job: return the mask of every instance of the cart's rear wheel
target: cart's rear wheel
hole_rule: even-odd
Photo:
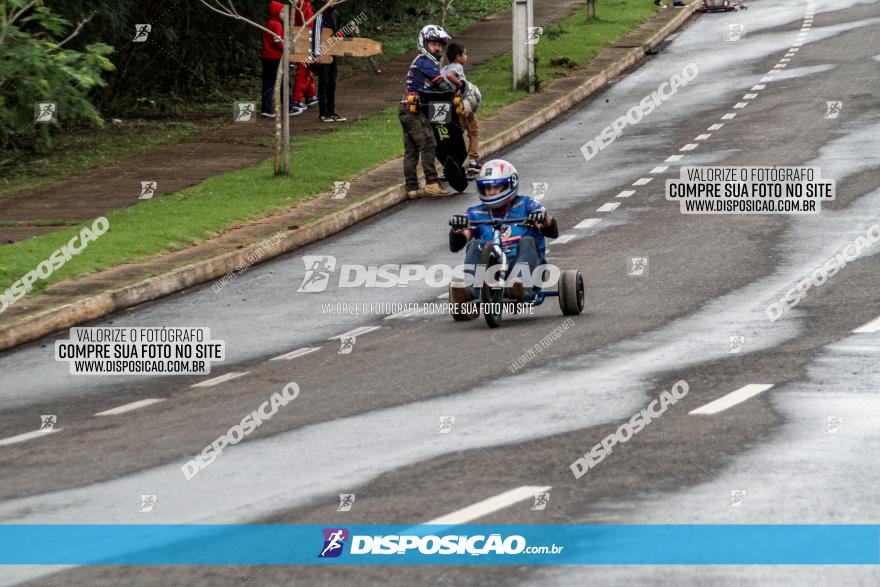
[[[576,315],[582,313],[585,305],[585,300],[583,280],[580,271],[572,270],[562,270],[559,280],[559,302],[563,315]]]

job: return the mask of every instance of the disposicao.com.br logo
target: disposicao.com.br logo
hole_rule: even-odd
[[[564,547],[555,545],[529,546],[522,535],[514,534],[504,537],[499,533],[468,535],[451,534],[441,535],[394,534],[390,535],[350,535],[346,528],[324,528],[323,533],[323,546],[317,558],[337,558],[343,553],[346,541],[350,538],[349,555],[469,555],[473,556],[490,555],[549,554],[560,554]]]

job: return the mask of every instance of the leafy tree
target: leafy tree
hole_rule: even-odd
[[[114,68],[108,57],[114,49],[103,43],[88,44],[81,52],[64,46],[80,33],[92,16],[84,17],[71,31],[71,22],[55,13],[40,0],[0,0],[0,147],[5,151],[32,148],[51,145],[51,132],[58,129],[58,123],[35,124],[35,102],[54,102],[57,106],[57,120],[63,123],[88,121],[102,126],[103,120],[87,96],[91,89],[106,85],[101,74]]]

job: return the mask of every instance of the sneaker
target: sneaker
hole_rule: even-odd
[[[422,190],[420,189],[410,189],[406,191],[407,195],[407,199],[418,199],[422,194]]]
[[[335,113],[331,116],[335,122],[343,122],[347,121],[347,118],[336,113]]]
[[[307,109],[303,108],[300,108],[292,105],[289,112],[290,116],[297,116],[303,113]]]
[[[466,171],[478,174],[482,167],[480,163],[473,159],[469,161],[467,166]]]
[[[309,106],[313,106],[318,104],[319,103],[319,99],[315,96],[306,100],[306,105]]]
[[[298,109],[305,111],[308,107],[306,103],[302,102],[296,102],[294,101],[290,103],[290,108],[291,110]]]
[[[681,0],[675,0],[673,6],[676,8],[682,8],[687,6],[688,5]]]
[[[267,118],[275,118],[275,114],[273,113],[271,113],[261,112],[260,115]]]
[[[332,123],[336,122],[335,118],[332,116],[331,116],[324,115],[320,116],[320,121],[326,123]]]
[[[427,184],[421,191],[421,195],[429,197],[448,197],[453,195],[453,193],[443,188],[439,183]]]

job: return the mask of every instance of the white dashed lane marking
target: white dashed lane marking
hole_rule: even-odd
[[[628,198],[634,194],[635,194],[635,190],[623,190],[615,197],[618,198]]]
[[[694,140],[697,141],[701,141],[706,140],[711,137],[711,133],[705,133],[697,136]]]
[[[246,375],[250,373],[250,370],[245,372],[231,372],[193,385],[190,387],[209,387],[233,380]]]
[[[382,327],[378,326],[364,326],[352,330],[342,334],[331,337],[327,340],[333,340],[360,336],[379,329]]]
[[[766,391],[773,387],[773,384],[749,384],[699,408],[688,412],[693,415],[711,415],[719,413],[726,410]]]
[[[676,154],[668,157],[665,161],[666,162],[676,162],[682,159],[684,155]]]
[[[587,229],[597,224],[602,220],[599,218],[587,218],[575,225],[574,229]]]
[[[38,430],[21,434],[4,439],[0,439],[0,446],[6,446],[16,444],[40,437],[48,435],[62,431],[62,428],[55,428],[48,430]]]
[[[570,234],[564,234],[547,244],[564,244],[574,239],[576,235]]]
[[[878,318],[853,330],[852,333],[872,333],[880,331],[880,316]]]
[[[652,181],[653,177],[642,177],[634,182],[632,185],[635,186],[642,186],[647,184]]]
[[[723,123],[717,123],[712,125],[706,130],[711,131],[716,131],[721,129],[724,125]]]
[[[535,494],[549,491],[552,486],[523,486],[486,499],[477,503],[424,523],[431,525],[453,525],[464,524],[510,506],[519,502],[534,499]]]
[[[282,355],[274,357],[270,361],[285,360],[289,360],[309,354],[316,351],[320,350],[321,347],[307,347],[303,348],[300,348]]]
[[[762,84],[759,84],[754,86],[750,89],[753,91],[757,91],[762,90],[766,88],[766,85]]]
[[[448,299],[449,295],[448,291],[444,293],[437,296],[437,299]]]
[[[604,204],[597,209],[597,212],[610,212],[616,210],[620,206],[620,202],[609,202]]]
[[[740,109],[745,108],[748,104],[748,102],[739,102],[734,105],[735,110],[736,109]]]
[[[668,168],[668,166],[664,165],[660,166],[657,166],[653,168],[650,172],[652,174],[662,173],[666,171]]]
[[[749,94],[745,94],[743,97],[744,100],[749,100],[754,99],[758,96],[757,95],[756,93],[747,93]]]
[[[104,411],[93,414],[96,416],[106,416],[122,414],[164,401],[164,398],[151,398],[133,402]]]
[[[692,143],[684,146],[679,150],[682,151],[690,151],[696,149],[698,145],[694,143]]]

